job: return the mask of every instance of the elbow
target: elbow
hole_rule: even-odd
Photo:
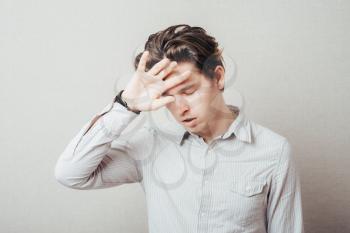
[[[75,189],[84,189],[84,185],[86,182],[86,178],[82,178],[70,171],[74,170],[69,167],[69,166],[61,164],[62,163],[58,162],[55,167],[54,172],[54,176],[56,181],[60,184],[68,188]]]
[[[56,181],[60,184],[64,186],[69,188],[73,188],[74,186],[68,173],[66,172],[65,171],[64,167],[63,167],[58,163],[57,163],[54,170],[54,176]]]

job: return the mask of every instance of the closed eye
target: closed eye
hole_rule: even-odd
[[[183,94],[189,95],[193,94],[196,90],[197,89],[196,86],[192,85],[188,86],[184,88],[181,90],[180,89],[180,93],[185,93]]]
[[[186,95],[190,95],[194,93],[196,91],[193,89],[191,90],[187,90],[184,92]]]
[[[175,93],[180,94],[190,95],[193,94],[197,89],[197,87],[195,85],[191,84],[190,86],[186,86],[182,88],[178,91],[174,91],[171,93],[168,91],[167,90],[164,94],[163,92],[163,96],[172,95],[177,94]]]

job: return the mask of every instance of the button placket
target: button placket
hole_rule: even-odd
[[[218,140],[214,140],[209,144],[205,143],[202,138],[198,138],[197,142],[198,142],[199,146],[203,148],[202,153],[204,154],[199,155],[200,160],[202,167],[201,171],[200,169],[202,180],[201,185],[201,189],[198,196],[200,196],[200,201],[198,217],[198,223],[197,228],[199,233],[207,232],[209,228],[208,227],[210,215],[210,207],[212,199],[212,186],[210,182],[212,178],[213,173],[213,169],[216,163],[213,159],[214,154],[210,154],[213,148],[217,144]]]
[[[200,218],[198,226],[198,232],[207,232],[208,228],[208,216],[209,212],[211,195],[209,182],[209,178],[210,172],[208,173],[207,169],[202,170],[202,192],[200,210]],[[207,164],[208,152],[210,150],[210,146],[209,145],[206,149],[203,157],[204,161],[204,166],[205,168]]]

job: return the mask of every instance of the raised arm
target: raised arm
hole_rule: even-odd
[[[139,162],[130,153],[134,147],[142,147],[142,141],[135,144],[131,145],[120,137],[123,131],[138,115],[136,112],[141,111],[151,111],[156,110],[175,100],[175,96],[163,96],[164,92],[188,79],[191,71],[187,71],[169,80],[164,80],[177,64],[165,58],[154,65],[149,71],[145,72],[148,53],[146,50],[141,56],[139,64],[135,73],[125,89],[120,103],[112,103],[106,106],[102,112],[86,124],[69,143],[57,161],[55,169],[55,177],[62,184],[68,187],[76,189],[90,189],[105,188],[126,183],[139,182],[142,180],[142,169]],[[145,135],[144,138],[148,138],[147,131],[139,132]],[[111,148],[112,141],[117,144]],[[126,103],[128,108],[122,105]]]

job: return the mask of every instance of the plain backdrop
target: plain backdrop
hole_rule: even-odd
[[[66,145],[85,123],[111,101],[117,89],[123,86],[132,73],[132,62],[135,55],[142,47],[148,35],[171,25],[182,23],[203,27],[218,40],[225,53],[231,71],[225,91],[225,98],[240,105],[250,119],[287,137],[293,146],[301,178],[305,225],[306,233],[350,233],[349,131],[350,69],[350,2],[339,0],[271,0],[231,1],[227,0],[205,1],[194,0],[172,1],[120,1],[116,0],[98,1],[0,0],[0,100],[1,105],[0,124],[1,128],[0,183],[0,232],[13,233],[116,233],[147,233],[147,215],[144,194],[139,184],[130,184],[108,189],[81,191],[66,188],[55,181],[54,167],[58,157]]]

